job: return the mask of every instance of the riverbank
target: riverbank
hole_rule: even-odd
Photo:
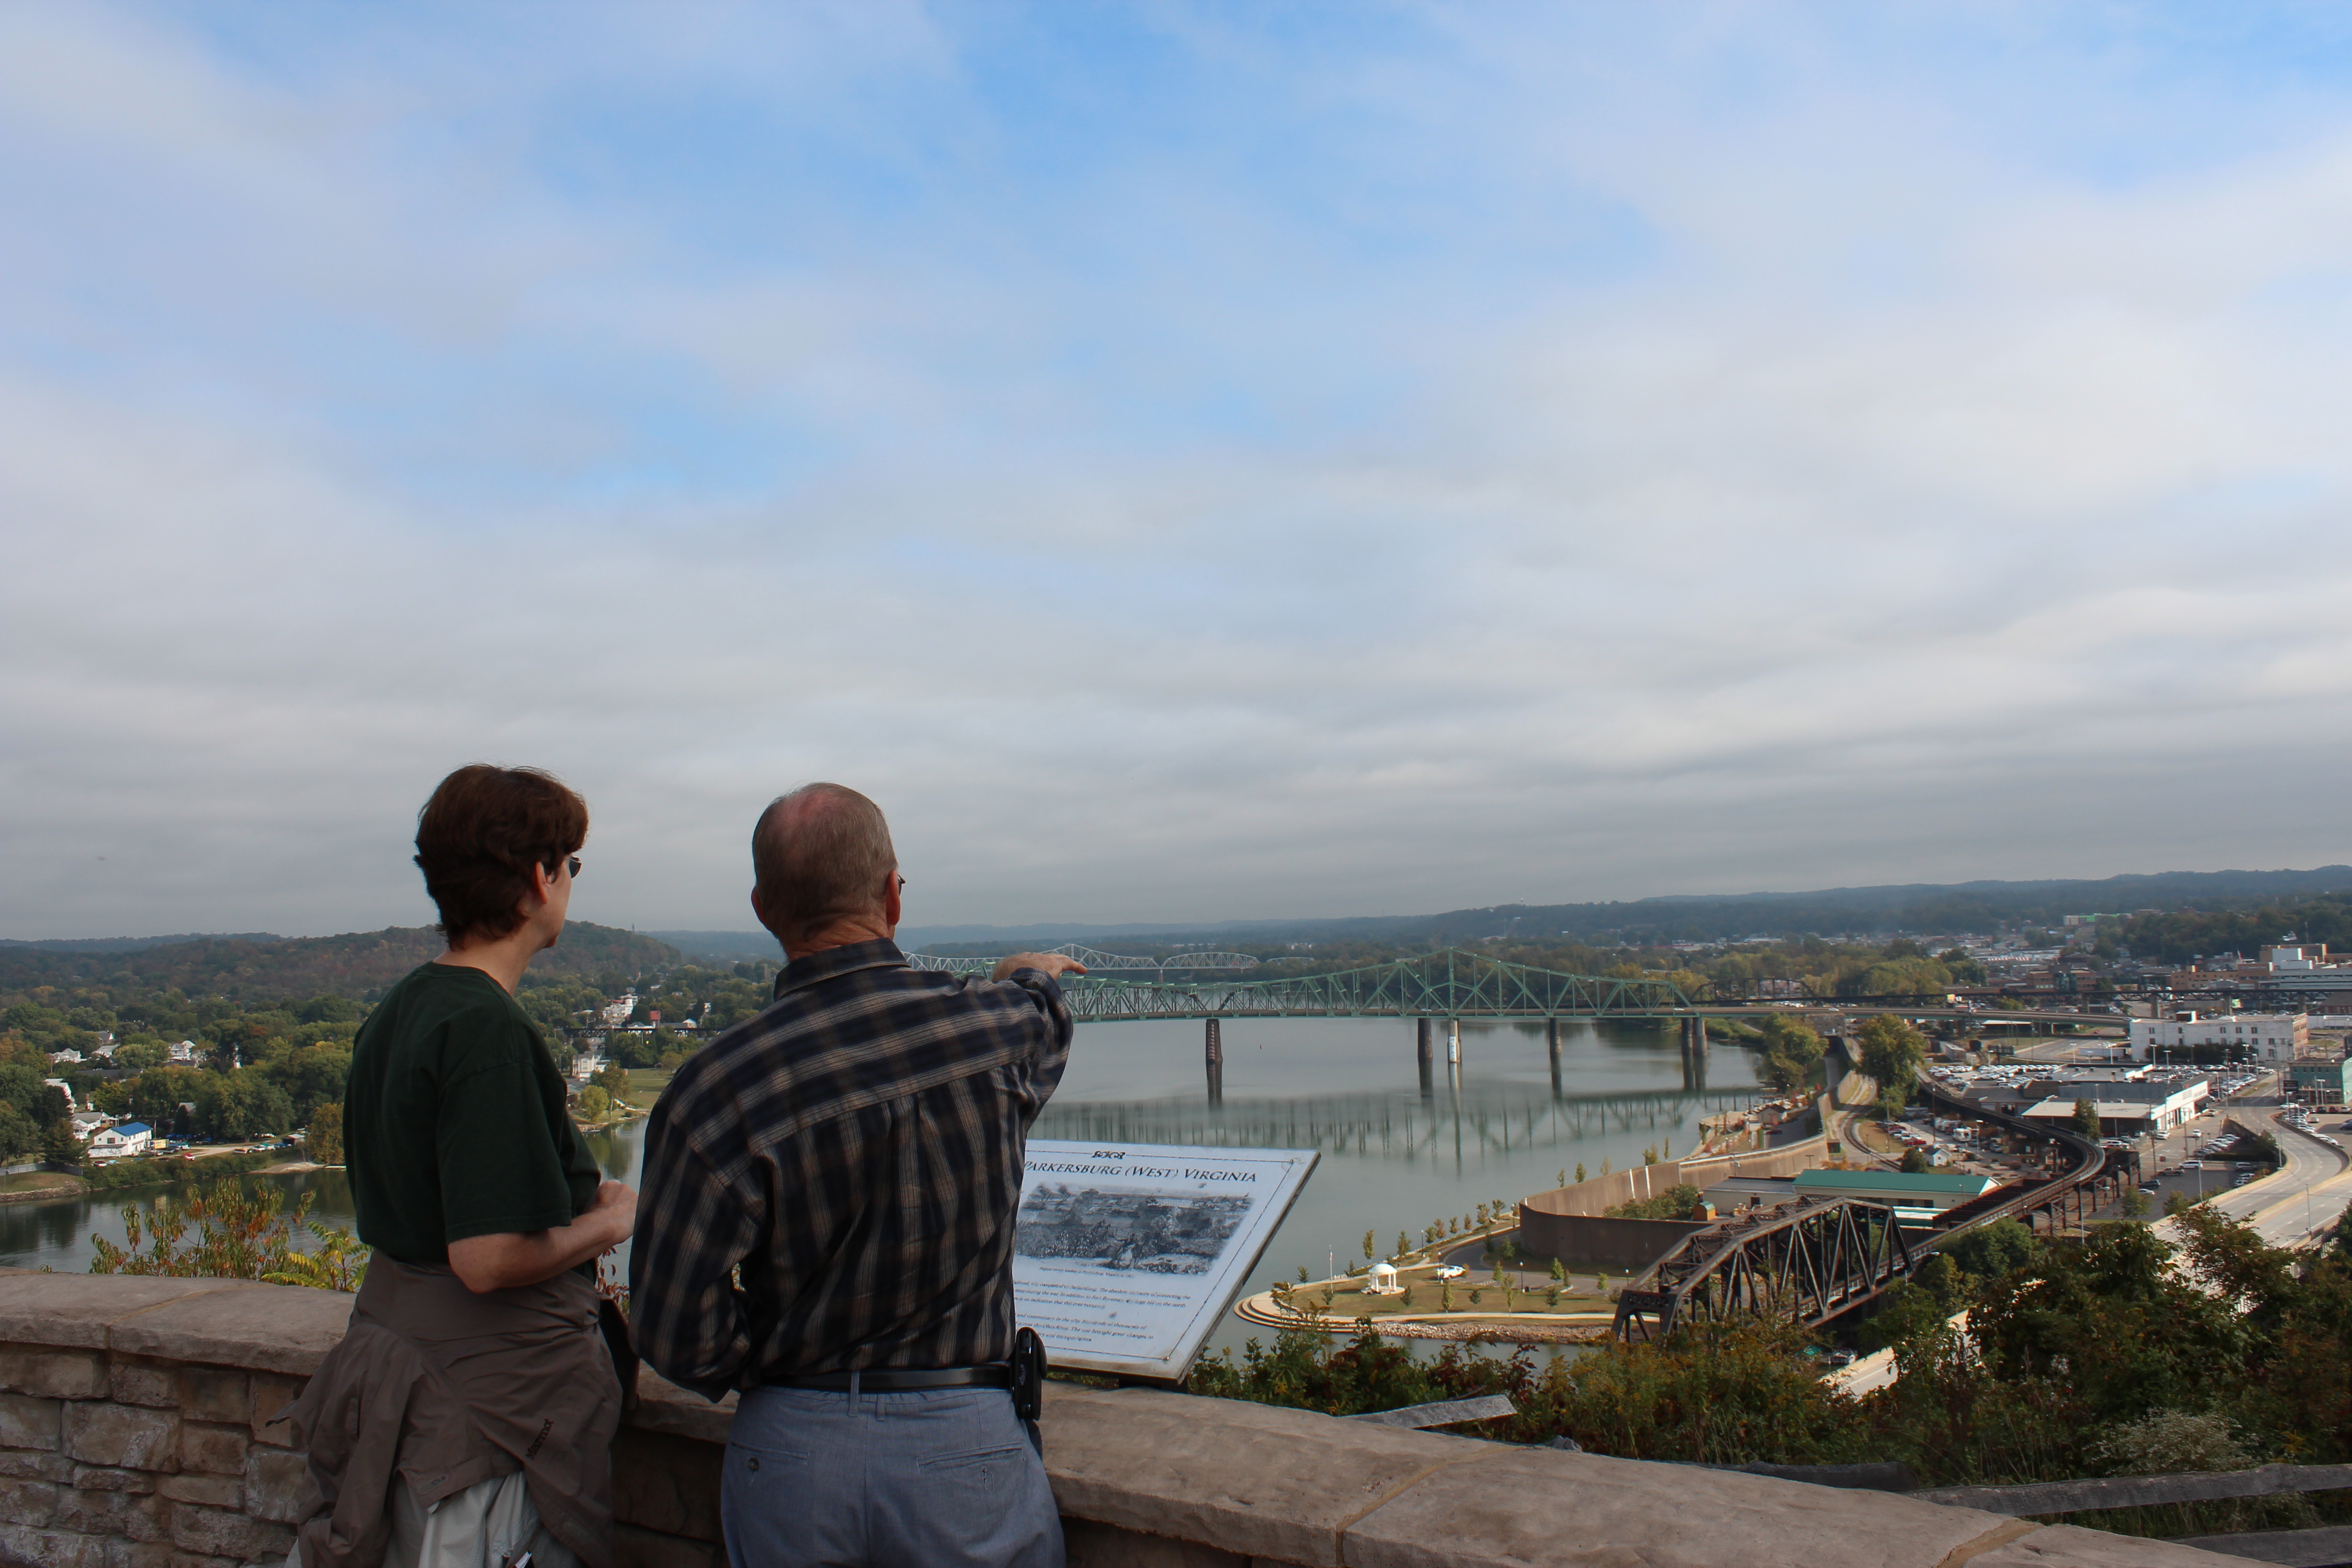
[[[1316,1311],[1303,1313],[1283,1307],[1269,1291],[1244,1298],[1234,1308],[1234,1315],[1250,1323],[1278,1329],[1316,1328],[1344,1335],[1366,1321],[1384,1337],[1467,1342],[1548,1343],[1587,1342],[1608,1338],[1614,1321],[1613,1309],[1608,1310],[1366,1314],[1354,1320]]]

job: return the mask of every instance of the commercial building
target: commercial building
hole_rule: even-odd
[[[2125,1136],[2167,1132],[2193,1118],[2212,1089],[2210,1077],[2204,1073],[2170,1071],[2142,1066],[2133,1068],[2078,1067],[2019,1080],[1973,1084],[1968,1098],[1990,1110],[2048,1121],[2052,1104],[2063,1106],[2062,1120],[2071,1120],[2077,1100],[2088,1100],[2100,1107],[2104,1135]]]
[[[2234,1013],[2208,1015],[2188,1010],[2158,1019],[2132,1019],[2129,1026],[2132,1059],[2144,1062],[2179,1059],[2201,1047],[2221,1047],[2238,1057],[2273,1066],[2288,1063],[2309,1048],[2309,1015],[2305,1013]]]
[[[2301,1103],[2317,1105],[2352,1105],[2352,1051],[2338,1055],[2305,1057],[2288,1065],[2288,1084],[2294,1098]]]
[[[1902,1219],[1927,1218],[1978,1198],[2000,1184],[1987,1175],[1939,1173],[1910,1174],[1877,1170],[1811,1169],[1800,1173],[1790,1183],[1796,1197],[1849,1198],[1891,1205]]]

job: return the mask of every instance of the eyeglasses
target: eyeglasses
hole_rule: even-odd
[[[576,879],[582,868],[583,862],[580,857],[573,855],[565,858],[563,862],[571,877]]]
[[[902,893],[908,880],[901,874],[897,874],[897,879],[898,889]]]

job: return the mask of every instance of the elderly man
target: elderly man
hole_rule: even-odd
[[[1057,1512],[1039,1457],[1008,1393],[1015,1328],[1011,1268],[1027,1131],[1065,1070],[1073,1026],[1055,976],[1082,967],[1057,954],[1007,958],[988,981],[912,969],[891,940],[901,914],[902,879],[883,813],[862,794],[815,783],[773,801],[755,826],[753,910],[788,955],[771,1005],[689,1058],[656,1106],[646,1136],[642,1201],[631,1266],[633,1317],[642,1356],[671,1380],[715,1399],[742,1390],[726,1456],[721,1506],[729,1552],[735,1568],[793,1564],[1003,1564],[1041,1568],[1064,1562]]]

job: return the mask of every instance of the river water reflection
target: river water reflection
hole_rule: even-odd
[[[1205,1092],[1202,1023],[1164,1021],[1081,1026],[1066,1079],[1034,1131],[1039,1138],[1320,1149],[1323,1158],[1249,1287],[1360,1258],[1367,1229],[1385,1254],[1402,1229],[1416,1240],[1429,1222],[1552,1187],[1562,1171],[1633,1164],[1652,1145],[1685,1153],[1696,1145],[1698,1118],[1756,1095],[1752,1054],[1718,1044],[1706,1065],[1703,1089],[1686,1085],[1675,1035],[1649,1024],[1565,1024],[1557,1093],[1541,1023],[1465,1024],[1462,1071],[1448,1073],[1440,1027],[1434,1079],[1425,1095],[1417,1074],[1412,1026],[1402,1019],[1227,1020],[1223,1102],[1212,1106]],[[42,1204],[0,1205],[0,1265],[86,1269],[93,1235],[122,1241],[121,1205],[152,1194],[124,1193]],[[339,1171],[276,1177],[294,1195],[313,1192],[313,1218],[351,1224],[349,1184]],[[591,1148],[608,1175],[637,1184],[642,1124],[591,1136]],[[1234,1343],[1245,1335],[1231,1322],[1212,1343]]]

